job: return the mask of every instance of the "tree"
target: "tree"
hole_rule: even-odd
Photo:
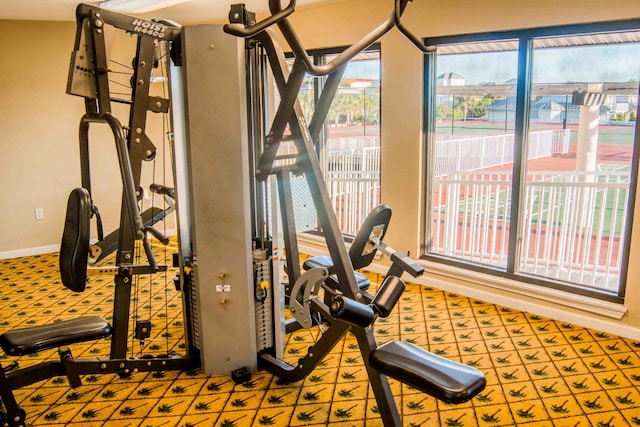
[[[461,111],[461,119],[465,122],[470,116],[475,118],[484,117],[486,114],[486,107],[491,104],[492,100],[491,97],[485,95],[483,96],[456,96],[454,106],[456,111]]]

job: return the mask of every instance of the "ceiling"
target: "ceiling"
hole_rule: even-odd
[[[248,10],[255,12],[260,16],[268,13],[268,0],[190,0],[192,1],[140,16],[157,18],[170,19],[181,24],[221,23],[228,21],[229,6],[234,3],[245,3]],[[69,21],[75,20],[75,9],[80,0],[0,0],[0,19],[19,20]],[[297,0],[295,9],[302,9],[330,3],[335,3],[346,0]],[[99,5],[100,1],[94,1],[88,0],[83,3]],[[287,7],[288,1],[282,0],[282,8]]]

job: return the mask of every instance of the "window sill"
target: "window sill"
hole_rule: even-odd
[[[592,314],[596,314],[619,320],[626,314],[627,308],[622,304],[576,294],[564,291],[495,276],[435,262],[422,260],[421,263],[432,276],[439,276],[443,279],[436,279],[442,282],[448,282],[452,279],[456,282],[464,281],[477,286],[494,289],[558,305],[569,307]],[[430,279],[422,280],[429,281]]]
[[[425,260],[419,260],[420,264],[424,266],[429,276],[416,279],[410,278],[411,282],[427,286],[432,286],[447,291],[459,293],[468,297],[482,299],[492,303],[516,308],[520,310],[547,316],[558,320],[584,324],[586,326],[593,327],[593,314],[599,315],[610,319],[621,320],[627,312],[627,308],[623,304],[612,302],[559,290],[482,273],[462,268]],[[314,256],[328,254],[323,237],[301,232],[298,236],[301,252]],[[388,267],[379,262],[379,253],[375,261],[368,269],[376,273],[384,274]],[[584,322],[576,322],[576,312],[568,312],[562,307],[569,307],[584,312]],[[506,295],[500,292],[506,292],[513,295]],[[601,325],[600,329],[609,329]],[[518,297],[525,296],[526,300]],[[541,302],[553,304],[549,305]]]

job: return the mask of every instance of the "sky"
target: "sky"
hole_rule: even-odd
[[[345,71],[344,78],[359,78],[379,80],[380,78],[380,61],[377,59],[369,59],[363,60],[353,61],[349,62]]]
[[[597,82],[627,82],[631,79],[640,79],[640,43],[603,46],[573,47],[535,49],[533,56],[533,77],[534,83]],[[466,78],[466,84],[477,84],[489,82],[502,83],[517,76],[517,51],[497,52],[468,54],[439,55],[437,65],[437,76],[443,73],[454,72]]]
[[[533,83],[599,82],[627,82],[631,79],[640,79],[640,43],[625,44],[535,49],[533,56]],[[465,54],[439,55],[437,61],[437,75],[444,73],[454,72],[466,78],[465,83],[470,85],[491,82],[499,84],[516,77],[517,73],[517,51],[512,51]],[[343,77],[380,80],[380,62],[376,59],[350,61]]]

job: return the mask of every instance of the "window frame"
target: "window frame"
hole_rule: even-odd
[[[495,267],[476,264],[460,259],[429,253],[429,240],[431,233],[430,213],[428,207],[431,194],[431,148],[436,136],[435,120],[437,91],[436,78],[436,55],[425,55],[424,64],[423,105],[423,172],[421,193],[423,197],[420,237],[421,259],[532,284],[617,303],[624,302],[629,264],[629,254],[631,243],[640,158],[640,128],[636,119],[633,152],[631,164],[626,230],[619,247],[623,250],[618,292],[609,292],[551,279],[546,279],[518,272],[519,247],[518,240],[522,230],[522,221],[519,214],[524,210],[522,199],[524,182],[523,172],[526,160],[522,154],[527,152],[527,140],[529,124],[529,108],[532,83],[532,66],[533,42],[535,38],[572,36],[593,33],[608,33],[630,31],[640,31],[640,19],[625,20],[543,27],[502,31],[428,37],[423,40],[427,46],[436,46],[440,44],[452,44],[501,41],[507,39],[518,41],[516,100],[513,176],[511,214],[512,221],[510,227],[507,266],[506,271]]]

